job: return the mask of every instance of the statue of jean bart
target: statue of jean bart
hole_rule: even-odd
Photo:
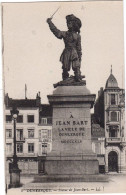
[[[61,31],[55,27],[54,23],[53,25],[52,18],[48,18],[47,21],[47,22],[49,25],[50,29],[57,38],[62,39],[63,39],[65,44],[65,48],[62,53],[60,59],[60,60],[62,63],[62,67],[63,71],[62,76],[63,80],[67,80],[69,77],[69,72],[71,68],[72,67],[75,76],[74,78],[76,82],[80,82],[82,79],[80,68],[81,64],[81,58],[82,54],[81,49],[81,42],[80,29],[82,25],[80,19],[71,14],[66,16],[66,20],[68,29],[68,31]]]

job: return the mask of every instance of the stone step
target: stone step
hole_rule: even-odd
[[[109,176],[100,174],[96,175],[38,175],[34,177],[33,183],[39,183],[43,182],[41,183],[50,182],[108,182],[109,180]]]

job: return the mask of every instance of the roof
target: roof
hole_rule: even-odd
[[[15,105],[18,107],[38,107],[38,105],[36,101],[36,99],[13,99],[9,98],[8,105],[5,106],[9,107],[13,107]]]
[[[24,108],[25,106],[25,108],[34,107],[39,107],[41,103],[41,100],[40,93],[37,93],[36,98],[37,99],[27,99],[29,98],[21,99],[17,99],[9,98],[8,93],[5,95],[5,106],[8,108],[16,106],[14,107],[18,107],[22,108],[20,107]]]
[[[106,82],[106,88],[118,88],[118,84],[116,79],[112,73],[111,73]]]
[[[48,104],[41,104],[40,111],[41,109],[40,113],[40,117],[52,117],[52,106],[51,106]]]

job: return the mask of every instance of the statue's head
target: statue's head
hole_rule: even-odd
[[[80,29],[82,25],[81,20],[73,15],[72,13],[71,15],[67,15],[66,17],[68,29],[71,30],[75,31],[76,32],[80,33]]]

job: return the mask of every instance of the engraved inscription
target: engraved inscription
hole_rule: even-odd
[[[86,128],[88,124],[88,120],[78,120],[72,119],[74,120],[59,120],[55,121],[55,125],[57,126],[58,132],[59,138],[60,136],[61,143],[81,143],[83,138],[85,135],[85,128]]]

